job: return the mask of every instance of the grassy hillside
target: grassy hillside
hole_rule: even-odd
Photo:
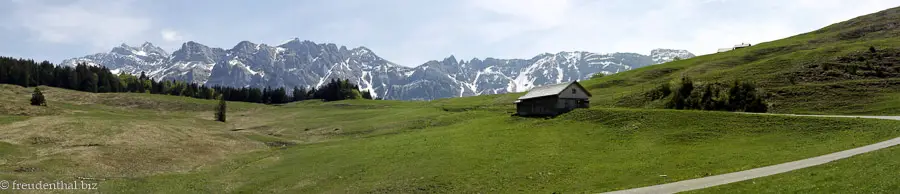
[[[102,191],[119,193],[224,192],[334,193],[485,192],[598,192],[649,185],[725,173],[800,159],[864,145],[900,135],[900,125],[890,121],[840,118],[816,118],[750,115],[716,112],[595,108],[576,112],[552,119],[509,117],[509,105],[478,106],[507,100],[504,95],[429,102],[374,101],[304,102],[274,106],[230,102],[229,123],[213,122],[211,110],[216,101],[141,94],[93,94],[45,87],[50,107],[26,106],[31,89],[4,85],[0,105],[11,108],[0,117],[0,180],[73,180],[81,177],[99,181]]]
[[[900,33],[900,8],[894,8],[826,27],[819,30],[779,40],[758,44],[748,48],[702,56],[633,70],[582,82],[593,94],[592,105],[606,107],[651,108],[663,108],[663,100],[651,101],[644,96],[662,83],[678,81],[683,76],[688,76],[701,84],[715,82],[730,83],[735,80],[756,82],[767,94],[772,107],[769,112],[784,113],[832,114],[860,114],[867,115],[900,114],[900,39],[896,38]],[[478,98],[487,101],[477,101],[472,98],[450,99],[444,101],[461,101],[480,106],[494,104],[489,98],[502,99],[505,103],[523,93]],[[724,47],[735,43],[723,42]],[[877,52],[871,52],[869,47],[874,47]]]

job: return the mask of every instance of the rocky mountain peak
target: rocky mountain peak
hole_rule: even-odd
[[[242,41],[240,42],[231,49],[235,51],[246,52],[251,52],[257,50],[259,45],[256,44],[249,41]]]
[[[695,55],[685,50],[669,49],[665,49],[659,48],[661,49],[656,49],[652,50],[650,56],[656,64],[664,63],[672,61],[676,59],[685,59],[695,57]]]
[[[191,41],[184,43],[180,49],[172,53],[172,61],[183,61],[185,62],[190,61],[207,63],[208,64],[215,63],[218,57],[224,55],[224,50],[217,48],[214,49],[199,43]]]
[[[458,61],[454,55],[451,55],[447,57],[442,61],[442,63],[447,64],[454,64],[454,65],[458,63]]]
[[[319,45],[316,43],[312,41],[306,40],[301,41],[300,39],[296,38],[293,39],[288,41],[278,46],[279,47],[290,49],[307,52],[311,51],[315,51],[318,50]]]
[[[350,51],[356,54],[354,55],[363,55],[373,53],[369,48],[365,47],[358,47],[353,49]]]
[[[163,49],[149,42],[146,42],[141,45],[141,50],[147,52],[147,53],[156,54],[164,56],[168,56],[170,54]]]
[[[153,45],[148,42],[146,42],[140,46],[142,47],[132,47],[125,43],[123,43],[119,46],[113,48],[109,53],[112,54],[116,54],[125,56],[132,55],[136,57],[149,57],[153,55],[157,55],[160,57],[167,57],[168,53],[162,49]]]

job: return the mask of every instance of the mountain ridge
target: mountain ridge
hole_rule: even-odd
[[[371,90],[376,97],[401,100],[421,100],[526,91],[534,86],[586,79],[597,73],[611,74],[670,61],[676,58],[689,58],[695,56],[686,50],[655,49],[648,55],[633,53],[613,53],[601,54],[582,51],[563,51],[555,53],[541,53],[529,59],[500,59],[489,57],[482,59],[475,57],[468,60],[461,60],[452,55],[440,60],[431,60],[414,67],[402,66],[380,57],[367,47],[361,46],[350,49],[331,43],[320,43],[294,38],[276,46],[242,40],[229,49],[211,47],[192,41],[184,42],[181,47],[170,54],[147,41],[139,47],[133,47],[123,44],[106,53],[101,53],[65,60],[60,64],[72,66],[79,63],[105,66],[117,73],[139,74],[144,72],[154,79],[178,80],[204,84],[238,87],[317,87],[331,79],[346,79],[360,86],[360,90]]]

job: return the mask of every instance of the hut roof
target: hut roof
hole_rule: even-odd
[[[551,85],[547,85],[534,88],[529,91],[526,95],[519,97],[516,102],[520,102],[521,100],[537,98],[549,96],[559,95],[570,85],[574,84],[582,89],[588,96],[592,96],[581,84],[576,81],[572,81],[574,82],[569,82]]]

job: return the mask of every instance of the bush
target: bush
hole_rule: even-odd
[[[676,109],[689,109],[693,105],[689,103],[693,100],[690,98],[694,88],[694,83],[688,76],[684,76],[681,81],[678,88],[674,91],[674,95],[672,99],[667,104],[667,108]]]
[[[346,99],[361,99],[363,98],[362,95],[358,89],[351,89]]]
[[[33,92],[31,100],[31,105],[36,106],[46,106],[46,102],[45,98],[39,88],[35,87],[34,91]]]
[[[594,74],[591,77],[591,79],[596,79],[601,78],[605,76],[605,74],[599,72]]]
[[[736,81],[730,85],[718,83],[709,83],[700,85],[696,85],[689,77],[683,77],[676,90],[668,89],[668,83],[661,85],[654,90],[648,93],[648,97],[652,100],[662,99],[668,96],[664,91],[674,91],[673,96],[666,103],[666,108],[683,110],[687,109],[698,110],[729,111],[754,112],[768,112],[768,105],[764,98],[763,92],[759,91],[753,83]]]
[[[672,92],[671,88],[671,84],[668,82],[664,82],[666,83],[661,84],[649,92],[648,91],[647,96],[651,101],[655,100],[662,99],[669,96]]]
[[[216,120],[222,122],[226,122],[226,110],[227,112],[226,102],[223,96],[220,94],[218,98],[219,99],[219,103],[216,108],[215,115]]]

